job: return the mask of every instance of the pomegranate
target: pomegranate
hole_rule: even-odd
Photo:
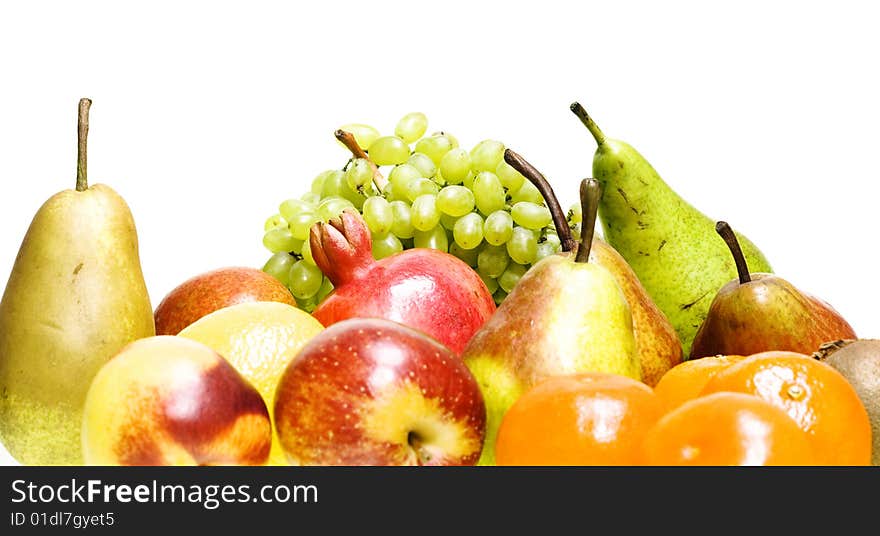
[[[468,341],[495,311],[495,303],[486,285],[474,270],[455,256],[438,250],[423,248],[408,249],[377,261],[373,258],[370,232],[359,213],[347,208],[339,217],[331,219],[328,223],[318,222],[310,229],[310,248],[316,264],[334,285],[334,289],[312,313],[325,327],[349,318],[383,318],[404,324],[428,334],[460,355]]]

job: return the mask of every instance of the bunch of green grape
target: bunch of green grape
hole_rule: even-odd
[[[302,309],[311,312],[332,290],[333,286],[316,265],[309,249],[309,230],[314,223],[338,216],[346,207],[354,207],[361,213],[371,233],[373,257],[380,259],[410,248],[434,248],[454,255],[476,270],[499,304],[529,267],[542,258],[560,251],[560,241],[543,197],[537,188],[504,160],[505,144],[489,139],[479,142],[469,150],[460,147],[457,139],[446,131],[426,135],[428,122],[424,114],[415,111],[401,118],[391,135],[382,135],[376,128],[361,124],[344,125],[340,130],[352,134],[367,158],[352,157],[342,168],[323,171],[313,178],[309,192],[281,202],[276,213],[267,219],[264,226],[263,244],[272,254],[262,268],[288,287]],[[568,213],[568,224],[574,228],[580,221],[580,207],[574,205]],[[379,181],[374,178],[374,169],[388,179]]]

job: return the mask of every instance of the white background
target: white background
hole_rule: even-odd
[[[30,220],[44,199],[75,183],[76,109],[79,97],[93,98],[89,152],[89,179],[111,185],[128,201],[136,220],[146,281],[155,306],[175,285],[200,272],[227,265],[261,266],[268,254],[261,246],[262,224],[283,199],[304,193],[314,174],[343,164],[347,153],[332,138],[333,129],[347,122],[367,122],[388,133],[404,113],[422,110],[430,119],[429,131],[449,130],[468,148],[485,137],[499,139],[522,154],[546,174],[566,205],[574,201],[579,178],[589,175],[594,143],[567,108],[572,99],[581,101],[609,136],[625,139],[640,150],[674,189],[714,219],[725,219],[752,238],[770,259],[777,273],[834,305],[863,337],[880,337],[877,315],[876,219],[880,112],[877,72],[880,38],[869,2],[736,2],[722,8],[706,2],[445,2],[148,2],[138,9],[122,2],[25,2],[0,8],[0,275],[4,284]],[[0,448],[0,462],[13,462]]]

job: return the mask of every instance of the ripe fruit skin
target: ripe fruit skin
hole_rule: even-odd
[[[352,317],[385,318],[420,330],[438,340],[458,355],[473,335],[495,311],[495,303],[484,282],[472,268],[453,255],[432,249],[416,248],[403,251],[377,261],[372,257],[370,234],[361,216],[354,210],[346,209],[339,218],[331,219],[329,223],[320,222],[312,226],[310,240],[312,254],[318,266],[334,285],[334,290],[312,313],[325,327]]]
[[[176,335],[185,327],[206,315],[221,308],[239,303],[258,301],[274,301],[296,306],[295,300],[288,289],[275,278],[259,269],[248,267],[224,267],[197,275],[185,281],[170,291],[155,309],[154,316],[157,335]]]
[[[807,434],[814,448],[817,463],[824,465],[869,465],[871,457],[871,430],[869,418],[865,408],[854,389],[844,377],[832,367],[803,354],[783,351],[770,351],[752,355],[715,374],[704,387],[702,395],[723,391],[739,392],[758,396],[786,411]]]
[[[275,390],[281,376],[288,365],[308,341],[325,328],[308,313],[291,305],[275,302],[246,302],[222,308],[199,319],[182,330],[178,336],[194,340],[208,346],[227,359],[260,393],[272,418]],[[273,430],[272,448],[268,465],[286,465],[286,459]]]
[[[496,463],[500,465],[636,465],[640,459],[642,437],[662,414],[660,402],[649,386],[626,376],[606,373],[591,372],[578,374],[552,377],[542,381],[519,397],[506,413],[499,428],[495,449]]]
[[[91,384],[86,398],[82,428],[84,459],[88,465],[258,465],[264,463],[269,454],[272,435],[268,411],[259,393],[221,356],[205,345],[185,338],[172,336],[156,336],[138,340],[125,347],[100,370]]]
[[[480,455],[485,432],[485,406],[478,385],[464,364],[453,352],[422,332],[389,320],[354,318],[333,324],[311,340],[288,366],[277,387],[274,413],[280,442],[291,463],[306,465],[473,465]]]
[[[822,361],[833,367],[846,377],[858,394],[868,413],[871,421],[873,446],[872,451],[872,465],[880,466],[880,342],[876,339],[852,339],[846,340],[832,341],[822,345],[812,356]]]
[[[685,361],[666,372],[655,385],[654,390],[665,406],[666,411],[670,411],[685,402],[699,396],[706,384],[715,374],[733,364],[746,358],[748,356],[734,355],[716,355]]]
[[[739,466],[744,465],[814,465],[815,459],[812,446],[806,434],[785,411],[758,397],[742,393],[718,392],[687,401],[661,418],[646,434],[642,447],[642,462],[647,465]]]

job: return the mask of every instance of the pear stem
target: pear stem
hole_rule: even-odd
[[[592,178],[581,180],[580,189],[580,196],[582,211],[581,238],[581,242],[576,255],[575,261],[581,263],[588,262],[589,256],[591,249],[597,217],[598,206],[601,195],[601,187],[598,181]]]
[[[735,234],[727,222],[721,221],[716,222],[716,231],[724,240],[731,252],[735,262],[739,279],[741,285],[751,281],[750,273],[745,258]]]
[[[336,138],[350,151],[355,158],[361,158],[367,160],[373,171],[373,182],[381,194],[389,182],[380,172],[377,165],[372,161],[363,149],[358,144],[353,134],[343,130],[337,129],[334,134]]]
[[[84,191],[88,188],[87,171],[87,139],[89,127],[89,111],[92,101],[88,98],[83,98],[79,100],[78,115],[78,143],[77,168],[76,191]]]
[[[604,134],[598,126],[588,114],[579,102],[573,102],[570,106],[571,111],[576,115],[592,135],[599,146],[604,145],[606,138]]]
[[[573,238],[564,213],[552,188],[543,175],[519,154],[510,149],[506,149],[504,153],[504,159],[508,164],[525,177],[538,189],[545,201],[547,206],[550,211],[555,228],[560,239],[562,251],[570,251],[574,249],[576,242]]]

